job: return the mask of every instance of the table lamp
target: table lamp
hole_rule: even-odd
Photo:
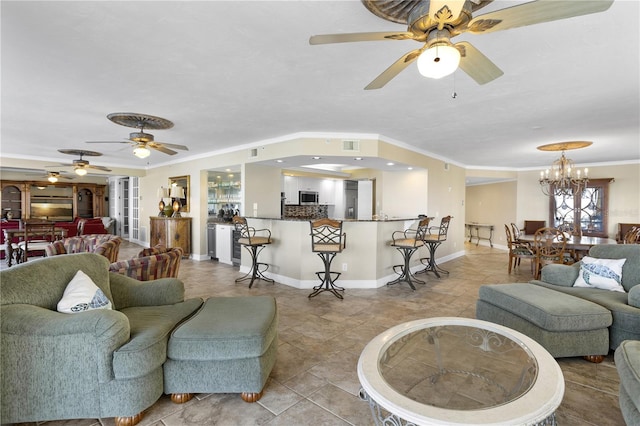
[[[184,190],[185,189],[181,186],[176,185],[171,187],[170,196],[173,200],[173,213],[171,217],[181,217],[180,211],[181,205],[180,199],[185,198]]]

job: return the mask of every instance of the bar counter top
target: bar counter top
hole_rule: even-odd
[[[418,218],[416,217],[399,218],[393,217],[382,220],[376,219],[355,219],[333,218],[328,218],[332,220],[354,223],[355,222],[400,222],[418,220]],[[267,217],[253,217],[247,216],[247,219],[273,220],[278,221],[299,221],[305,222],[314,221],[322,218],[296,217],[277,217],[273,218]]]

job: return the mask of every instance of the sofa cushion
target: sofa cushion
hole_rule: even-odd
[[[166,360],[168,336],[178,323],[187,318],[200,307],[202,300],[195,298],[171,305],[135,307],[126,308],[121,310],[129,320],[131,337],[129,342],[119,348],[113,355],[113,366],[114,374],[117,379],[127,379],[141,377],[147,374],[162,365]]]
[[[555,331],[579,331],[600,329],[610,326],[612,322],[612,317],[610,311],[597,304],[532,284],[524,283],[517,284],[489,285],[481,286],[479,292],[480,299],[526,319],[544,330]]]
[[[581,261],[579,274],[574,284],[575,287],[587,287],[613,291],[623,292],[625,291],[621,284],[622,278],[622,269],[627,259],[602,259],[585,256]]]
[[[97,309],[111,309],[112,305],[110,301],[103,292],[82,270],[79,270],[67,286],[64,292],[62,299],[58,302],[57,307],[58,312],[67,313],[75,313]]]

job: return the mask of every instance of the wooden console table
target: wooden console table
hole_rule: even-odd
[[[489,241],[491,247],[493,247],[492,239],[493,229],[494,231],[494,226],[490,224],[486,224],[470,222],[471,223],[465,223],[465,225],[469,230],[469,242],[471,242],[474,237],[477,239],[476,246],[478,246],[481,239],[484,239]],[[484,237],[480,236],[480,228],[489,228],[489,237]],[[475,230],[476,235],[473,235],[473,230]]]

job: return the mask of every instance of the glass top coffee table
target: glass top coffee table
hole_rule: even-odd
[[[363,350],[358,363],[358,374],[361,385],[361,397],[369,402],[376,424],[407,425],[499,425],[555,425],[555,411],[562,401],[564,390],[564,380],[560,367],[550,354],[540,345],[529,337],[503,326],[484,321],[467,318],[442,317],[412,321],[393,327],[374,338]]]

